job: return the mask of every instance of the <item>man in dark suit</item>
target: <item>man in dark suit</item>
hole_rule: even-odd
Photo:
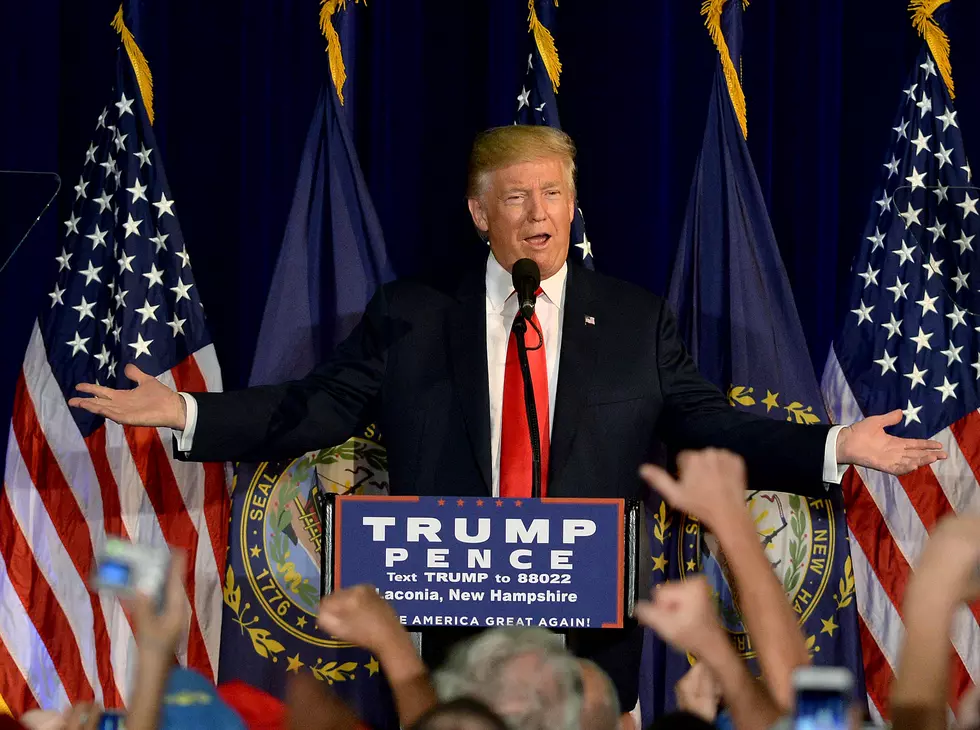
[[[795,489],[807,496],[820,496],[850,462],[899,474],[944,457],[939,443],[892,438],[883,429],[899,421],[901,411],[868,419],[850,427],[804,426],[754,416],[731,408],[723,395],[698,374],[677,333],[675,320],[662,299],[636,286],[566,263],[575,202],[573,145],[565,133],[545,127],[512,126],[491,130],[477,137],[471,158],[467,200],[475,226],[490,243],[486,266],[461,272],[450,290],[405,280],[386,285],[373,297],[359,325],[329,360],[299,381],[229,393],[176,394],[130,363],[124,372],[139,385],[131,390],[115,390],[84,383],[78,389],[95,397],[73,399],[69,403],[123,423],[173,427],[178,457],[193,460],[276,460],[341,443],[365,423],[377,420],[386,436],[392,494],[522,496],[530,493],[530,447],[512,325],[518,308],[509,272],[518,259],[533,258],[542,275],[533,324],[541,333],[541,346],[529,352],[542,447],[543,493],[553,497],[638,497],[644,488],[636,468],[650,460],[660,442],[673,449],[718,446],[743,455],[753,489]],[[625,710],[635,705],[641,634],[634,628],[581,635],[574,644],[612,675]],[[528,329],[528,348],[538,345],[536,330]]]

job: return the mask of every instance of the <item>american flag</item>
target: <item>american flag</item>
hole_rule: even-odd
[[[514,124],[543,125],[561,129],[558,112],[556,90],[557,81],[553,84],[546,67],[534,30],[535,24],[539,24],[538,35],[547,34],[544,42],[550,44],[550,50],[555,53],[556,77],[560,72],[560,65],[548,28],[552,23],[552,0],[542,0],[539,11],[535,9],[535,0],[529,0],[530,28],[530,50],[528,54],[526,71],[517,100],[517,108]],[[581,208],[577,207],[571,229],[571,246],[578,249],[583,265],[590,269],[595,268],[591,245],[587,237]]]
[[[942,516],[974,507],[980,502],[980,413],[980,300],[980,278],[974,240],[980,228],[977,189],[971,186],[971,175],[954,104],[928,47],[924,43],[904,90],[862,244],[853,262],[847,319],[830,352],[821,387],[834,422],[850,423],[869,415],[902,409],[902,421],[890,431],[898,436],[935,439],[942,442],[950,458],[899,478],[861,468],[850,468],[843,482],[861,622],[860,626],[870,703],[881,716],[887,716],[887,691],[895,673],[903,630],[901,603],[908,581],[931,531]],[[957,696],[980,677],[980,614],[976,606],[959,609],[952,629],[954,689]]]
[[[220,574],[227,548],[228,494],[223,465],[179,463],[172,458],[169,429],[121,427],[66,404],[80,381],[120,388],[133,387],[122,371],[130,362],[176,390],[221,390],[220,372],[163,165],[129,56],[121,46],[110,104],[100,114],[73,193],[71,211],[57,246],[57,278],[36,322],[17,383],[0,504],[0,693],[15,714],[34,707],[58,709],[93,697],[107,707],[120,706],[129,697],[135,660],[134,629],[115,598],[88,592],[95,556],[110,534],[144,544],[178,546],[188,553],[187,597],[191,613],[190,629],[180,646],[177,659],[212,678],[216,677],[222,601]]]

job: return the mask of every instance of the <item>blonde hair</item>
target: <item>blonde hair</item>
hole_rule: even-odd
[[[571,138],[563,131],[546,126],[512,125],[492,128],[480,133],[475,139],[469,161],[467,188],[467,198],[479,198],[486,192],[490,174],[496,170],[515,164],[550,157],[561,157],[570,192],[575,195],[575,145]]]

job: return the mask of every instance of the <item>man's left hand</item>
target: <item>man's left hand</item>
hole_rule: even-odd
[[[871,468],[898,476],[906,474],[920,467],[948,457],[940,441],[898,438],[885,432],[885,428],[899,424],[903,415],[902,410],[895,410],[886,414],[869,417],[843,429],[837,440],[837,464],[853,464]]]

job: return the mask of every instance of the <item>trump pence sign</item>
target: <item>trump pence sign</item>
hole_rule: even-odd
[[[370,583],[394,607],[404,625],[415,627],[530,625],[558,628],[622,627],[624,599],[624,502],[616,499],[533,499],[341,496],[335,502],[333,585],[335,589]]]

